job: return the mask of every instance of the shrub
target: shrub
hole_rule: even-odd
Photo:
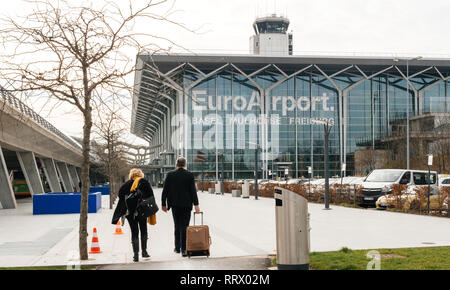
[[[414,188],[415,196],[411,197],[410,198],[410,205],[409,209],[413,210],[417,210],[421,213],[423,212],[421,211],[427,208],[427,203],[428,191],[427,187],[423,186],[418,186]]]
[[[405,211],[404,204],[405,206],[405,195],[407,194],[407,190],[408,186],[406,185],[394,184],[392,188],[392,190],[393,204],[391,205],[389,201],[387,206],[393,206],[394,208]]]

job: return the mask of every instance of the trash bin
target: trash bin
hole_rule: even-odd
[[[215,190],[216,194],[224,194],[224,183],[221,181],[217,182],[216,182],[215,186]]]
[[[232,197],[240,197],[241,195],[241,191],[239,190],[232,190]]]
[[[242,198],[249,198],[250,194],[250,185],[248,181],[244,181],[244,184],[242,186]]]
[[[308,205],[307,201],[303,196],[282,188],[276,187],[274,191],[276,210],[276,229],[277,251],[277,266],[279,270],[309,270],[309,254],[310,250],[309,237],[309,222]]]

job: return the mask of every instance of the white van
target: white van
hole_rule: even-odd
[[[428,185],[428,171],[397,169],[375,169],[367,176],[362,184],[363,187],[362,192],[362,206],[374,206],[379,197],[387,194],[391,194],[393,185],[396,184],[408,185],[408,192],[413,193],[412,189],[418,185]],[[432,194],[437,194],[438,187],[437,186],[438,177],[437,172],[431,171],[430,183],[432,187]]]

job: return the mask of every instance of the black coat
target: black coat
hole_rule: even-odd
[[[193,204],[197,206],[199,204],[198,199],[195,183],[194,175],[190,172],[181,168],[175,170],[168,173],[165,180],[162,195],[162,206],[166,206],[166,203],[169,210],[172,207],[183,207],[192,209]]]
[[[117,223],[122,216],[126,215],[127,209],[127,207],[125,201],[126,196],[130,195],[130,190],[134,181],[135,180],[129,180],[123,184],[119,190],[119,195],[118,193],[119,200],[112,219],[112,224],[117,224]],[[148,198],[152,196],[154,196],[152,188],[150,184],[147,180],[142,178],[139,182],[138,187],[142,193],[144,198]]]

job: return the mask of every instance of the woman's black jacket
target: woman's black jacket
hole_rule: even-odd
[[[117,223],[122,216],[126,215],[127,209],[125,201],[126,196],[130,195],[130,190],[134,181],[135,180],[129,180],[123,184],[119,190],[119,195],[118,193],[119,200],[112,219],[112,224],[117,224]],[[147,180],[142,178],[139,182],[138,188],[139,188],[142,193],[144,198],[148,198],[154,195],[153,192],[152,188],[150,184]]]

